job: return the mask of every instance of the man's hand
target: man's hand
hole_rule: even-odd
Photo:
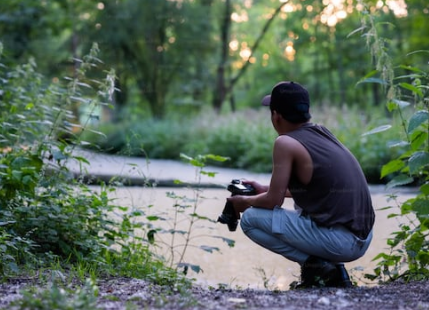
[[[250,184],[255,190],[256,194],[258,194],[263,193],[268,191],[268,185],[262,185],[255,181],[245,180],[241,180],[243,184]]]
[[[227,198],[227,201],[232,203],[233,206],[236,213],[237,218],[240,219],[240,213],[245,211],[245,210],[251,206],[247,201],[248,196],[235,195]]]

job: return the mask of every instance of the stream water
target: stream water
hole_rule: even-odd
[[[187,247],[183,261],[200,267],[203,271],[198,273],[191,270],[187,275],[203,285],[217,287],[221,285],[229,287],[252,288],[288,289],[290,283],[299,279],[300,270],[298,265],[260,247],[247,238],[239,228],[234,232],[229,232],[227,226],[219,223],[213,223],[207,220],[200,220],[193,225],[191,245]],[[196,192],[190,189],[151,188],[133,187],[123,187],[113,192],[111,197],[116,199],[115,204],[145,211],[146,215],[161,215],[165,220],[153,222],[156,227],[161,227],[165,229],[186,230],[190,223],[182,213],[174,222],[176,205],[193,205]],[[372,285],[369,281],[362,276],[366,273],[371,273],[377,263],[372,261],[375,256],[387,248],[386,240],[392,232],[397,230],[400,224],[396,218],[388,219],[387,215],[398,210],[382,210],[384,207],[397,205],[393,201],[389,201],[387,194],[381,191],[377,191],[372,194],[373,202],[376,212],[376,218],[373,241],[365,256],[354,262],[347,263],[346,267],[354,281],[362,285]],[[198,192],[199,196],[196,213],[215,221],[222,211],[229,192],[221,189],[205,189]],[[175,234],[174,245],[178,246],[174,255],[176,261],[180,257],[183,241],[179,234]],[[157,234],[158,245],[163,241],[171,244],[172,234]],[[158,249],[159,253],[170,257],[170,245]],[[231,248],[221,238],[235,239],[235,246]],[[400,202],[409,198],[411,194],[404,193],[399,196]],[[175,199],[168,197],[167,192],[183,197]],[[291,201],[287,199],[283,207],[288,208],[292,207]],[[217,247],[220,251],[209,252],[210,247]],[[194,209],[188,208],[184,213],[191,214]],[[200,246],[208,246],[205,252]]]

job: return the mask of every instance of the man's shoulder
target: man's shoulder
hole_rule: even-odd
[[[288,135],[280,135],[276,140],[274,145],[274,149],[276,149],[280,150],[285,153],[287,153],[293,155],[293,154],[300,155],[300,152],[304,151],[304,147],[302,143],[297,139]]]
[[[297,139],[292,136],[287,134],[283,134],[278,136],[275,141],[275,144],[281,144],[292,145],[300,142]]]

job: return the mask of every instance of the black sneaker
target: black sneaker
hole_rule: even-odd
[[[301,268],[301,283],[291,285],[291,289],[300,289],[316,287],[323,287],[330,286],[337,283],[339,279],[339,271],[337,267],[334,263],[330,262],[314,256],[310,256]]]
[[[337,271],[337,275],[332,279],[326,283],[327,288],[328,287],[332,287],[347,288],[353,287],[353,285],[351,281],[347,271],[345,268],[344,264],[337,264],[336,267]]]

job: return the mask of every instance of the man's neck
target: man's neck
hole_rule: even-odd
[[[311,123],[308,121],[301,123],[292,123],[285,120],[282,123],[282,124],[279,131],[278,130],[279,135],[285,134],[291,132],[309,124]]]

